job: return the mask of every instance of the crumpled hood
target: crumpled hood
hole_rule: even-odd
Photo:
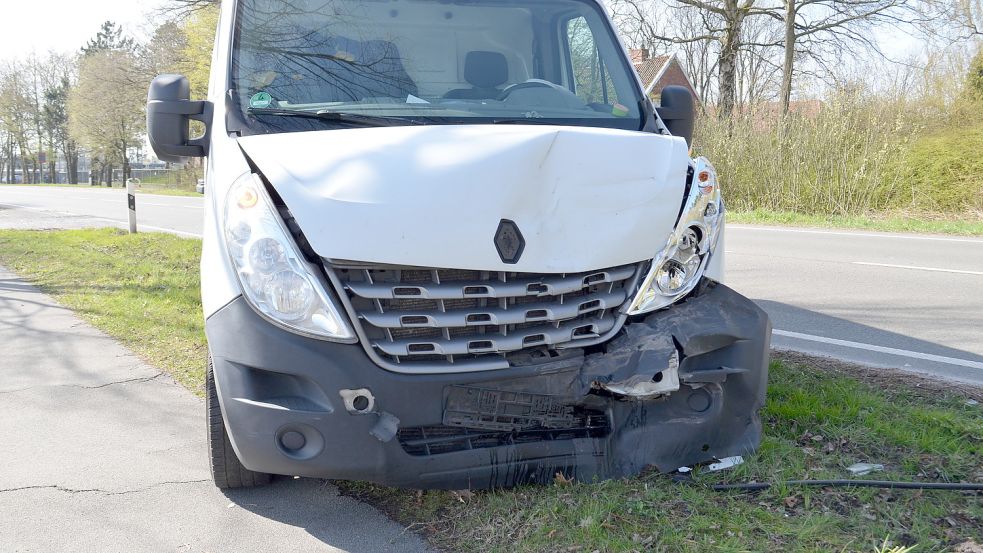
[[[583,127],[470,125],[466,126],[413,126],[336,130],[242,137],[238,143],[285,201],[315,252],[328,259],[403,265],[481,270],[556,273],[587,271],[650,259],[664,244],[676,221],[684,192],[688,155],[685,140],[646,133]],[[502,219],[514,221],[526,242],[520,258],[514,265],[503,262],[494,241]]]

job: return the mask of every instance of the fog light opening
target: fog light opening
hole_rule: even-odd
[[[304,461],[314,458],[324,450],[324,439],[320,432],[307,424],[290,424],[279,429],[275,435],[275,443],[282,454],[291,459],[299,461]]]
[[[283,448],[289,451],[296,451],[302,449],[306,444],[306,438],[300,432],[294,431],[287,431],[280,438],[280,442]]]

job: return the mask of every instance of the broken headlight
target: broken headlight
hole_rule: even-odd
[[[224,222],[226,246],[245,297],[257,312],[272,322],[289,330],[314,337],[343,341],[353,341],[356,336],[327,293],[324,278],[315,267],[304,258],[269,197],[259,176],[254,174],[245,174],[236,181],[227,197]]]
[[[723,208],[720,190],[715,170],[707,160],[701,157],[694,161],[692,182],[678,223],[662,251],[654,258],[650,270],[628,310],[629,315],[643,314],[671,305],[692,291],[699,282],[716,246],[720,228]]]

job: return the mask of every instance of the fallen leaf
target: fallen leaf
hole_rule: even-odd
[[[561,472],[556,472],[554,479],[554,485],[570,485],[574,482],[574,478],[568,478]]]

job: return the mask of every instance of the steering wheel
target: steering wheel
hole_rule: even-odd
[[[534,88],[546,88],[554,90],[558,90],[556,86],[548,82],[536,79],[530,79],[525,82],[512,85],[503,90],[497,98],[498,101],[504,101],[514,92],[518,90]]]

